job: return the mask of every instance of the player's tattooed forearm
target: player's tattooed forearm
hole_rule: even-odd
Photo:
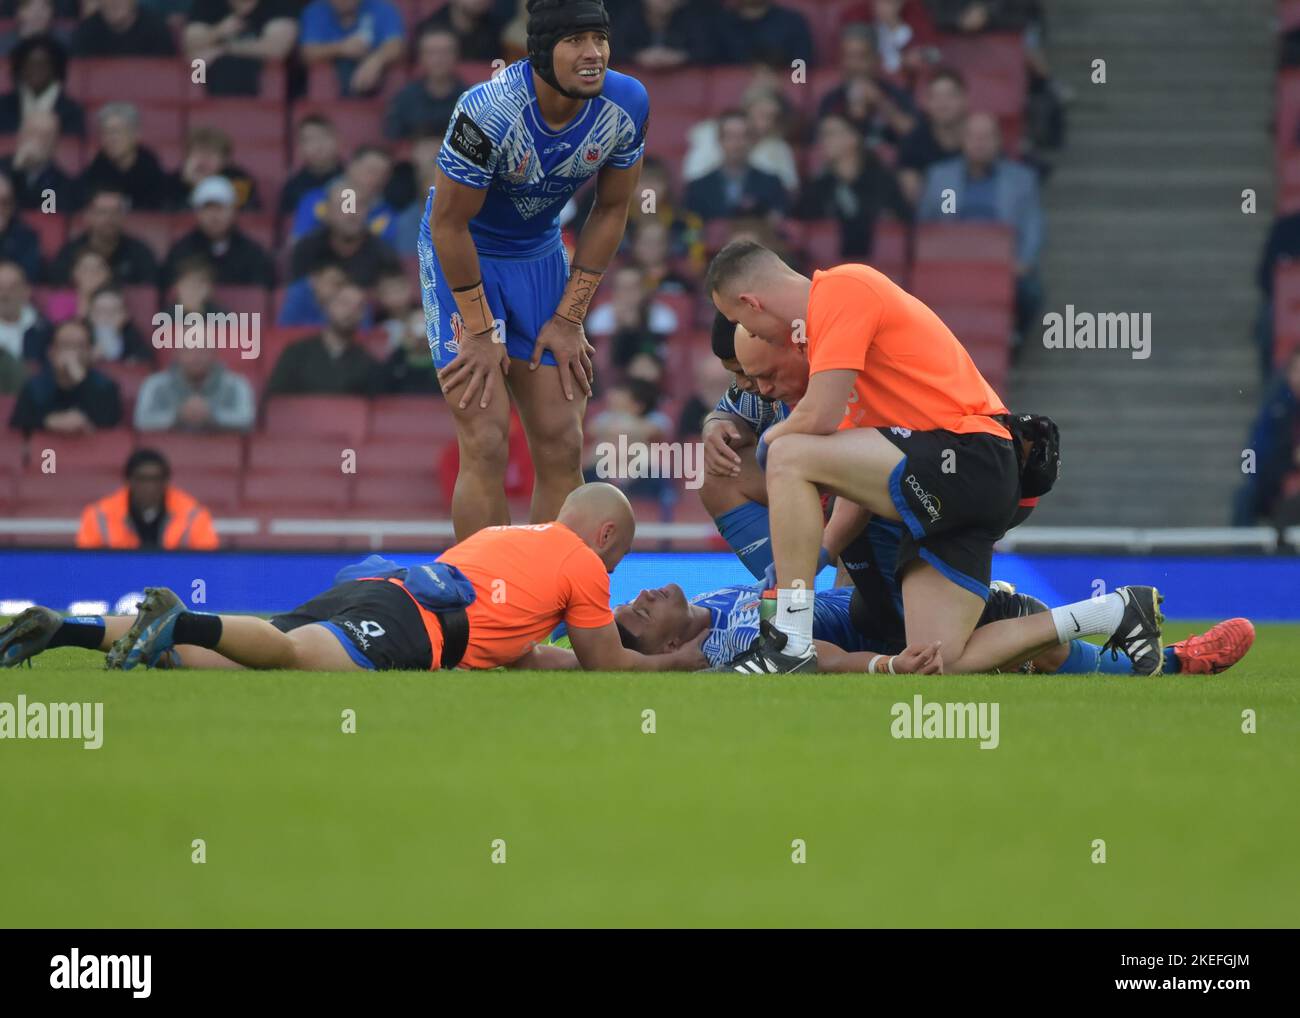
[[[575,265],[556,315],[580,326],[584,321],[597,288],[604,274]]]
[[[466,327],[471,335],[477,335],[493,329],[493,319],[482,281],[481,280],[467,287],[453,288],[453,296]]]

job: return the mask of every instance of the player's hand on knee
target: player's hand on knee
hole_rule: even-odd
[[[438,372],[438,380],[444,396],[461,387],[459,408],[464,410],[477,395],[481,409],[486,409],[503,375],[508,372],[509,359],[505,344],[495,342],[495,329],[469,337],[463,341],[454,361]]]
[[[943,674],[943,664],[940,642],[936,641],[928,645],[920,645],[908,647],[894,658],[894,673],[899,674]]]
[[[703,441],[705,470],[710,474],[723,477],[738,477],[741,471],[742,457],[731,447],[741,441],[740,431],[732,421],[716,419],[705,424],[702,435]]]
[[[545,351],[550,350],[558,365],[561,385],[566,399],[573,400],[573,384],[575,379],[581,392],[591,397],[591,382],[594,377],[591,357],[595,350],[587,340],[583,325],[553,316],[539,333],[535,343],[529,370],[537,368]]]

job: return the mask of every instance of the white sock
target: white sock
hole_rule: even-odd
[[[1124,613],[1124,603],[1119,593],[1112,593],[1052,609],[1051,612],[1059,642],[1066,643],[1077,637],[1093,635],[1111,635],[1119,625]]]
[[[787,642],[783,652],[793,655],[804,654],[811,645],[813,629],[813,609],[815,594],[811,589],[797,588],[798,589],[782,588],[777,590],[777,610],[772,622],[777,629],[786,635]]]

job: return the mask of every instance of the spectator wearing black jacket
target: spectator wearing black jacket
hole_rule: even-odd
[[[55,162],[54,157],[59,128],[58,119],[52,111],[32,110],[24,117],[13,154],[0,159],[0,172],[11,178],[19,207],[25,210],[38,210],[49,213],[72,212],[80,208],[80,184]]]
[[[295,153],[302,165],[284,184],[279,198],[279,210],[282,216],[293,216],[304,196],[310,192],[324,187],[343,173],[344,167],[341,158],[337,131],[331,121],[317,113],[305,117],[299,122],[296,134]]]
[[[91,367],[92,343],[90,328],[81,319],[70,319],[55,328],[49,349],[46,368],[39,374],[29,379],[20,392],[9,423],[10,428],[29,433],[38,429],[68,434],[81,434],[118,426],[121,420],[122,407],[119,389],[114,381]]]
[[[784,212],[788,204],[787,193],[779,178],[750,166],[749,157],[754,142],[752,129],[744,112],[730,111],[718,116],[719,141],[724,161],[718,169],[691,182],[687,187],[683,205],[703,219],[727,218],[768,215]]]
[[[501,34],[505,24],[497,17],[492,0],[450,0],[447,4],[419,23],[416,30],[417,38],[427,30],[436,27],[450,30],[458,38],[461,60],[487,62],[502,56]]]
[[[788,70],[795,59],[804,60],[809,68],[815,66],[816,60],[810,27],[804,15],[798,11],[766,0],[737,0],[736,4],[722,15],[717,30],[724,61],[736,63],[759,63]]]
[[[10,54],[11,73],[14,86],[12,91],[0,97],[0,134],[11,134],[17,131],[25,116],[35,111],[51,111],[57,116],[61,133],[79,136],[84,135],[84,112],[80,104],[64,92],[67,64],[67,52],[52,36],[44,35],[23,39]]]
[[[12,181],[6,176],[0,175],[0,259],[15,261],[21,265],[29,278],[34,278],[40,271],[40,257],[39,240],[34,230],[21,220],[18,214],[16,194]]]
[[[148,284],[156,286],[158,279],[158,264],[155,255],[145,243],[123,231],[126,215],[126,197],[119,191],[105,188],[94,192],[85,210],[86,231],[68,241],[60,251],[49,270],[47,282],[64,285],[69,281],[73,263],[81,249],[89,247],[105,258],[116,281],[124,286]]]
[[[336,182],[329,190],[326,204],[324,225],[305,236],[294,246],[291,257],[291,273],[293,280],[302,279],[324,265],[339,265],[352,283],[369,288],[382,276],[394,271],[400,271],[400,259],[389,246],[372,232],[367,222],[369,210],[358,197],[355,211],[344,211],[343,191],[347,186],[345,182]]]
[[[380,365],[357,341],[366,306],[365,292],[358,286],[345,284],[330,298],[326,308],[327,324],[321,335],[290,344],[281,353],[272,371],[266,390],[268,395],[372,395],[383,385]]]
[[[1278,525],[1300,524],[1300,491],[1285,499],[1283,495],[1289,478],[1300,477],[1300,350],[1296,350],[1266,392],[1259,414],[1252,427],[1248,448],[1255,452],[1255,471],[1247,474],[1234,499],[1233,525],[1250,527],[1262,519],[1270,519]]]
[[[876,221],[882,211],[891,211],[900,221],[910,222],[914,214],[894,175],[864,144],[862,136],[846,117],[830,114],[822,119],[817,129],[817,145],[823,168],[817,176],[805,184],[796,206],[796,217],[803,219],[835,219],[841,226],[841,256],[847,260],[864,260],[871,255]]]
[[[224,96],[257,95],[260,87],[263,62],[282,61],[291,53],[298,36],[297,5],[291,0],[195,0],[189,8],[182,45],[188,59],[204,58],[207,62],[207,89],[211,94]]]
[[[701,65],[722,62],[725,54],[718,44],[719,34],[716,30],[716,13],[686,0],[633,0],[612,19],[611,50],[625,60],[650,70],[662,70],[687,65]]]
[[[174,189],[171,177],[163,169],[156,155],[139,141],[139,112],[133,104],[122,102],[114,102],[103,106],[95,116],[101,148],[79,179],[84,194],[107,188],[115,190],[126,196],[134,209],[160,210],[170,205]]]
[[[13,261],[0,261],[0,349],[19,360],[40,361],[44,359],[51,335],[50,325],[31,302],[32,291],[28,278],[21,265]]]
[[[165,289],[173,284],[179,265],[189,259],[202,256],[213,267],[217,285],[260,285],[271,289],[275,284],[275,270],[273,258],[261,245],[247,236],[236,226],[237,198],[234,186],[225,177],[213,176],[201,181],[192,193],[191,202],[195,210],[196,226],[173,244],[164,261],[161,283]]]
[[[173,56],[176,52],[172,36],[163,17],[146,8],[141,8],[137,0],[100,0],[97,11],[79,23],[73,35],[72,48],[74,56],[107,57],[150,57]]]
[[[434,26],[426,29],[420,34],[417,45],[417,77],[389,100],[384,122],[384,135],[390,139],[408,139],[427,134],[445,134],[456,102],[467,86],[456,73],[459,45],[456,35],[448,29]]]

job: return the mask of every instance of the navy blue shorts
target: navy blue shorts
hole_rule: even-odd
[[[507,259],[479,255],[482,280],[489,306],[495,318],[503,321],[508,355],[513,359],[531,360],[536,337],[558,308],[569,278],[568,257],[561,244],[554,251],[537,258]],[[461,320],[453,294],[438,264],[430,233],[432,193],[427,201],[418,236],[417,247],[427,339],[436,368],[441,369],[452,362],[459,350],[458,338]],[[541,364],[553,365],[557,363],[549,349],[542,355]]]

